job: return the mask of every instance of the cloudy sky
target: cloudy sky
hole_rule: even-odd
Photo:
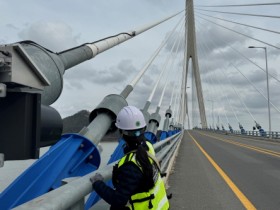
[[[227,127],[228,121],[236,130],[239,121],[246,129],[251,130],[255,119],[267,130],[268,124],[267,103],[263,96],[247,81],[246,76],[262,94],[266,96],[266,79],[264,71],[248,61],[248,59],[265,69],[264,52],[260,49],[248,49],[248,45],[261,46],[266,45],[255,41],[218,26],[205,20],[206,19],[257,39],[279,46],[279,35],[266,32],[218,20],[205,15],[213,16],[233,21],[278,31],[280,27],[278,19],[231,15],[199,10],[200,9],[250,13],[277,16],[280,6],[238,7],[222,8],[199,7],[199,5],[209,5],[209,1],[203,0],[194,0],[196,14],[197,48],[208,123],[213,124],[212,115],[215,125],[218,121]],[[31,40],[55,52],[62,51],[85,43],[94,41],[123,32],[137,29],[173,14],[183,9],[185,5],[185,0],[175,0],[171,1],[163,0],[124,0],[120,1],[112,0],[85,0],[81,1],[67,0],[24,0],[0,0],[1,13],[0,18],[0,44],[6,44],[24,40]],[[180,15],[124,43],[97,56],[93,59],[70,69],[64,75],[64,88],[60,97],[53,105],[60,113],[64,117],[71,115],[82,109],[92,110],[99,104],[106,95],[114,93],[119,94],[124,88],[138,73],[161,43],[169,34],[182,16]],[[159,74],[172,50],[173,43],[170,41],[160,54],[128,98],[129,104],[142,108],[147,100]],[[163,101],[162,114],[170,102],[172,87],[178,83],[175,69],[182,69],[182,59],[183,47],[176,50],[173,74],[167,76],[171,79]],[[279,50],[268,46],[268,55],[269,71],[279,79]],[[270,84],[271,102],[280,110],[280,100],[278,96],[280,83],[270,77]],[[210,5],[233,4],[244,4],[257,3],[253,0],[239,0],[231,1],[213,0]],[[272,124],[272,130],[279,130],[279,113],[271,106]],[[158,102],[163,85],[161,85],[152,103],[151,112],[153,112]],[[195,104],[192,125],[199,124],[195,110]],[[188,82],[190,99],[194,89],[189,78]],[[174,37],[184,38],[179,27]],[[253,118],[243,105],[246,105]],[[189,103],[190,111],[193,107]],[[272,0],[268,2],[278,2]],[[172,37],[172,41],[177,39]],[[245,78],[239,71],[243,73]]]

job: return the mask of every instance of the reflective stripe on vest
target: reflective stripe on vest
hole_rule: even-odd
[[[169,209],[169,203],[166,194],[164,183],[162,179],[161,180],[160,171],[157,176],[157,178],[154,187],[147,192],[143,192],[135,194],[130,197],[129,204],[127,205],[130,209],[135,210],[144,210],[148,209],[155,210],[165,210]],[[135,151],[133,151],[124,156],[118,163],[118,167],[122,166],[125,162],[131,161],[132,162],[139,167],[141,171],[143,171],[142,170],[141,166],[137,163],[135,156]],[[148,142],[146,142],[149,148],[149,153],[154,157],[155,153],[152,145]],[[150,162],[153,164],[153,159],[149,157]]]

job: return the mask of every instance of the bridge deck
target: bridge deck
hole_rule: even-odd
[[[173,171],[169,177],[168,186],[169,184],[168,192],[174,195],[170,201],[171,209],[244,209],[243,206],[235,195],[205,156],[190,136],[188,132],[185,133],[181,143],[176,161],[173,167]]]
[[[173,167],[173,172],[169,178],[169,187],[168,192],[173,194],[171,201],[171,209],[279,209],[280,203],[279,199],[280,181],[280,143],[262,139],[252,138],[244,138],[240,136],[215,134],[215,133],[199,131],[190,131],[185,133],[184,138],[181,144],[176,161]]]

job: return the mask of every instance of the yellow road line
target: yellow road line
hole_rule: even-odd
[[[234,141],[218,137],[199,132],[199,134],[206,136],[211,137],[224,142],[236,145],[242,147],[256,151],[262,153],[266,154],[280,158],[280,153],[275,151],[270,150],[262,148],[249,145],[238,142],[234,142]]]
[[[213,166],[224,180],[237,197],[246,209],[250,210],[254,210],[256,209],[254,206],[248,199],[238,188],[233,182],[227,175],[218,165],[206,152],[199,144],[192,135],[188,132],[189,135],[201,151],[206,157]]]

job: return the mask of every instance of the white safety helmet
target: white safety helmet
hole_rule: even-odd
[[[116,127],[122,130],[135,130],[143,128],[146,126],[146,123],[142,112],[137,108],[133,106],[127,106],[123,108],[122,108],[120,112],[118,113],[115,125],[116,125]]]

